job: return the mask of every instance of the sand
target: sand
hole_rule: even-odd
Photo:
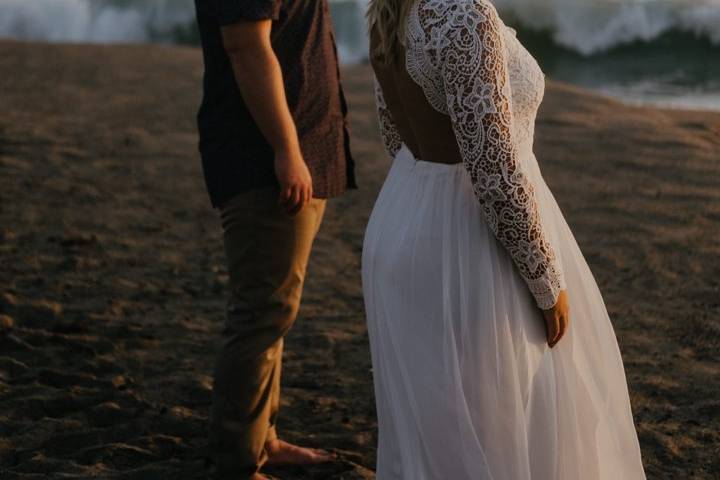
[[[0,42],[0,479],[65,478],[179,479],[203,478],[213,358],[222,324],[227,280],[217,214],[209,207],[196,150],[195,112],[199,99],[202,64],[198,49],[154,46],[69,46]],[[596,276],[615,326],[624,359],[648,479],[720,479],[720,114],[633,107],[552,81],[539,119],[536,152],[544,172]],[[368,67],[344,69],[361,189],[331,202],[311,260],[301,314],[287,341],[280,433],[291,441],[337,449],[342,461],[323,468],[274,470],[281,479],[373,479],[376,433],[372,381],[359,272],[363,229],[389,164],[378,138]]]

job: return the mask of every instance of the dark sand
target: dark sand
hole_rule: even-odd
[[[206,197],[196,150],[195,113],[200,93],[201,61],[199,50],[151,46],[61,46],[0,42],[0,479],[63,478],[181,479],[202,477],[214,353],[223,318],[227,278],[217,218]],[[719,479],[720,471],[720,114],[635,108],[565,85],[550,83],[540,118],[536,151],[546,177],[568,219],[603,291],[622,349],[647,473],[650,479]],[[372,479],[376,431],[369,356],[358,267],[364,226],[389,163],[382,150],[377,132],[368,68],[356,67],[343,71],[352,113],[353,141],[362,189],[331,202],[311,261],[301,316],[288,338],[280,433],[292,441],[338,449],[343,462],[322,469],[274,471],[280,479]]]

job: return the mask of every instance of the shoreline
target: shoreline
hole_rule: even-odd
[[[720,112],[720,87],[716,85],[679,84],[659,81],[648,74],[634,79],[612,74],[599,84],[595,74],[604,79],[606,70],[621,70],[621,66],[632,66],[634,57],[641,54],[643,46],[652,47],[652,53],[657,56],[656,61],[665,64],[665,71],[678,67],[665,54],[670,39],[663,37],[660,45],[637,43],[616,47],[606,52],[587,57],[556,44],[548,45],[547,32],[536,32],[530,30],[519,33],[524,44],[532,46],[530,52],[538,58],[541,65],[548,64],[546,76],[550,81],[571,84],[595,94],[612,98],[630,106],[679,110],[697,110],[707,112]],[[201,48],[193,42],[153,41],[91,42],[87,41],[69,42],[49,42],[44,40],[18,39],[0,36],[0,43],[22,43],[39,45],[106,47],[137,47],[191,49]],[[367,58],[360,61],[345,62],[340,66],[345,69],[368,66]],[[355,59],[362,58],[361,49],[355,48],[347,49],[349,57]],[[695,63],[688,63],[689,75],[699,75]],[[703,78],[716,77],[705,67]],[[701,53],[692,50],[690,54],[699,58]],[[580,76],[572,72],[586,72]],[[607,68],[603,68],[603,62],[607,62]],[[616,54],[621,58],[613,60]],[[653,65],[650,61],[646,67]]]
[[[64,45],[0,41],[0,266],[0,477],[27,480],[46,473],[74,475],[78,478],[204,478],[203,463],[216,342],[222,327],[227,280],[218,216],[210,207],[200,168],[194,119],[201,91],[202,61],[198,48],[149,45]],[[683,478],[710,480],[720,476],[720,353],[720,112],[635,107],[551,80],[538,118],[535,151],[545,177],[574,233],[603,293],[620,344],[648,479]],[[287,338],[279,432],[291,441],[338,450],[341,462],[318,468],[277,470],[282,479],[373,479],[376,426],[359,265],[364,227],[390,162],[384,153],[377,128],[370,72],[366,65],[342,68],[360,189],[331,201],[311,258],[300,317]]]

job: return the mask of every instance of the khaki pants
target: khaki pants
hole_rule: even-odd
[[[304,278],[313,240],[319,228],[325,208],[325,200],[314,199],[295,217],[289,217],[277,203],[278,191],[275,187],[250,191],[232,198],[222,209],[221,214],[231,290],[221,350],[216,361],[210,427],[210,447],[218,478],[242,478],[256,472],[266,460],[265,443],[276,438],[275,425],[279,404],[281,364],[284,336],[292,325],[299,309]]]

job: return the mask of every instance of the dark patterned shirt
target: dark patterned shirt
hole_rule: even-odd
[[[232,68],[222,42],[220,27],[241,21],[272,19],[271,41],[282,70],[288,105],[297,128],[301,149],[313,179],[314,195],[319,198],[329,198],[355,187],[353,162],[349,149],[349,137],[346,117],[347,109],[339,78],[338,63],[327,0],[194,0],[201,37],[205,67],[203,100],[198,115],[201,154],[206,182],[213,206],[219,207],[231,197],[246,190],[277,184],[273,166],[274,153],[251,116],[238,89]]]

